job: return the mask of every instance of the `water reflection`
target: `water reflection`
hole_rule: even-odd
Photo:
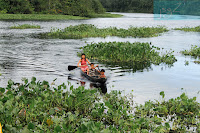
[[[90,83],[90,88],[98,88],[102,90],[100,91],[104,94],[108,93],[107,92],[107,86],[104,82],[104,84],[98,83]]]
[[[89,85],[91,89],[93,88],[97,88],[101,89],[101,93],[106,94],[107,92],[107,86],[105,82],[104,84],[98,83],[90,82],[90,85]],[[69,77],[68,75],[68,80],[71,81],[78,81],[76,82],[81,84],[80,85],[85,87],[86,85],[86,81],[76,79],[72,77],[72,75],[70,75]]]
[[[152,66],[151,68],[151,63],[149,62],[126,62],[122,63],[118,62],[117,63],[113,62],[101,62],[99,63],[106,65],[104,66],[113,68],[110,70],[115,70],[115,69],[119,70],[120,74],[122,72],[132,72],[134,73],[138,71],[143,72],[145,70],[150,71],[148,70],[153,70]]]

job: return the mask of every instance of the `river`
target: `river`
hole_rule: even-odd
[[[81,78],[79,70],[70,71],[66,70],[68,65],[76,65],[79,59],[76,52],[80,52],[80,47],[92,42],[121,41],[128,41],[133,42],[137,41],[142,42],[150,42],[154,45],[163,48],[167,51],[171,49],[175,51],[175,55],[178,60],[171,68],[165,65],[161,65],[157,66],[153,65],[149,69],[139,70],[135,72],[131,72],[131,70],[123,70],[118,66],[103,64],[93,61],[106,70],[106,74],[108,78],[107,87],[106,91],[110,92],[112,90],[119,90],[124,91],[124,94],[133,93],[136,103],[143,103],[148,100],[160,99],[159,94],[160,91],[164,91],[167,99],[179,96],[181,93],[186,92],[190,97],[197,96],[197,100],[200,101],[200,97],[198,93],[200,90],[199,86],[200,84],[200,65],[193,63],[193,61],[198,60],[191,57],[186,57],[180,54],[180,50],[190,49],[191,45],[196,45],[200,46],[200,33],[177,31],[172,29],[186,26],[191,27],[200,26],[200,16],[195,19],[190,19],[191,16],[184,16],[185,20],[155,20],[153,14],[131,13],[122,13],[124,16],[120,18],[97,18],[85,20],[41,21],[20,21],[18,20],[0,21],[0,73],[3,73],[0,77],[0,86],[5,87],[9,79],[11,79],[16,82],[20,82],[23,77],[30,79],[34,76],[39,80],[46,80],[50,82],[57,78],[55,83],[58,85],[64,82],[70,81],[72,85],[76,87],[82,84],[84,84],[86,88],[90,88],[91,83],[82,77]],[[141,27],[142,26],[165,26],[171,31],[161,34],[161,36],[148,38],[124,38],[116,37],[96,38],[72,39],[39,39],[34,37],[34,35],[43,32],[47,32],[54,28],[60,28],[62,29],[70,25],[77,25],[80,24],[93,24],[100,28],[109,27],[128,28],[131,26]],[[8,27],[20,24],[29,24],[40,25],[43,29],[27,29],[23,30],[15,29],[10,29]],[[189,61],[189,65],[185,65],[185,61]]]

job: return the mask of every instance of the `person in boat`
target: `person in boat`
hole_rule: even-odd
[[[100,72],[100,73],[99,77],[102,78],[106,78],[105,74],[105,70],[103,68]]]
[[[94,66],[94,63],[92,63],[90,64],[89,75],[92,76],[96,76],[96,72],[97,72],[95,68],[99,66],[98,65]]]
[[[85,54],[83,54],[82,53],[81,58],[78,63],[77,66],[80,67],[83,72],[87,72],[88,75],[89,73],[89,68],[87,64],[87,63],[90,64],[91,64],[88,59],[87,59]],[[81,66],[79,65],[81,62]]]

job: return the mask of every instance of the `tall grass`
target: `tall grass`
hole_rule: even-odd
[[[99,42],[101,43],[96,43],[88,44],[87,46],[83,47],[82,48],[82,52],[86,54],[88,58],[91,58],[96,59],[101,61],[114,62],[123,62],[128,63],[133,62],[148,63],[152,63],[158,65],[161,63],[170,64],[172,64],[177,61],[173,54],[171,53],[173,52],[169,52],[163,55],[162,56],[159,52],[160,48],[153,46],[148,43],[141,43],[137,42],[133,43],[127,42]]]
[[[189,27],[179,28],[175,28],[175,30],[179,30],[187,32],[200,32],[200,26],[195,27],[191,28]]]
[[[53,29],[49,32],[40,34],[40,37],[43,38],[49,38],[72,39],[78,39],[92,37],[105,37],[110,36],[127,37],[153,37],[157,36],[161,33],[169,31],[164,27],[131,27],[127,29],[123,29],[121,28],[119,29],[115,27],[104,28],[100,29],[90,24],[79,24],[81,25],[71,26],[70,26],[62,30],[60,29]]]
[[[11,26],[10,29],[41,29],[41,26],[39,25],[34,25],[26,24],[22,24],[24,25]]]

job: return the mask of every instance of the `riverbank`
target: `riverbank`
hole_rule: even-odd
[[[78,16],[64,15],[58,15],[42,14],[0,14],[0,20],[77,20],[82,19],[99,18],[112,18],[121,17],[122,15],[117,14],[105,13],[103,14],[94,14],[90,16],[92,17],[82,17]]]

